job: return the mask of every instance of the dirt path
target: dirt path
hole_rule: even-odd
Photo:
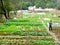
[[[57,37],[53,32],[49,31],[48,27],[47,27],[42,19],[41,19],[43,24],[47,30],[50,35],[54,37],[52,38],[54,38],[56,43],[60,43],[59,39]]]
[[[0,25],[3,25],[3,23],[0,23]]]

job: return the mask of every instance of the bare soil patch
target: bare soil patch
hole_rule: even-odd
[[[60,42],[60,30],[52,30],[53,34],[54,32],[55,34],[59,40]]]

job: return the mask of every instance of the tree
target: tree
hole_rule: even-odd
[[[0,12],[2,15],[3,13],[6,19],[7,19],[11,18],[9,17],[9,13],[11,9],[9,2],[9,0],[0,0],[1,4],[0,2],[1,6],[0,5],[1,12]]]
[[[60,0],[57,0],[57,9],[59,9],[60,11]]]
[[[3,13],[7,20],[6,11],[4,7],[3,0],[0,0],[1,4],[1,16]]]
[[[9,13],[10,11],[14,10],[15,11],[20,10],[24,10],[28,9],[29,6],[35,6],[45,8],[56,8],[56,7],[60,8],[60,3],[58,3],[58,7],[56,1],[57,0],[13,0],[15,1],[11,0],[0,0],[0,17],[1,17],[3,13],[5,17],[7,19],[9,19],[10,18]]]

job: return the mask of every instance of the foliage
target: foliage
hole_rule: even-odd
[[[14,0],[16,1],[10,0],[11,4],[15,7],[16,10],[23,9],[24,10],[28,9],[29,6],[35,6],[45,8],[56,8],[57,7],[57,3],[56,0]],[[59,5],[59,4],[58,3],[58,5]]]

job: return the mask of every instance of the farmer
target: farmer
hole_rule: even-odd
[[[52,20],[50,20],[49,25],[49,30],[52,30]]]

